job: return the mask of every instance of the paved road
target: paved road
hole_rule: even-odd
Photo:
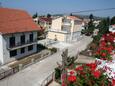
[[[23,70],[11,76],[0,81],[0,86],[40,86],[40,85],[45,78],[50,74],[52,73],[54,69],[57,65],[56,62],[61,62],[61,57],[62,51],[60,51],[39,62],[30,66]],[[82,50],[86,48],[87,44],[90,44],[88,43],[92,40],[90,39],[92,38],[86,37],[85,38],[78,42],[73,44],[73,46],[69,47],[69,55],[75,55],[77,52]]]

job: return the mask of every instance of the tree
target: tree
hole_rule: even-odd
[[[73,16],[72,12],[71,14],[70,12],[70,16]]]
[[[51,18],[51,14],[48,13],[47,16],[47,18]]]
[[[101,34],[105,34],[109,32],[109,25],[110,21],[109,23],[109,18],[105,18],[104,20],[103,18],[101,22],[100,22],[98,26],[99,30],[100,35]]]
[[[32,17],[33,18],[39,17],[38,16],[37,11]]]
[[[89,17],[89,18],[91,22],[94,18],[93,14],[90,14]]]
[[[93,33],[93,32],[95,28],[94,24],[93,23],[93,18],[94,20],[93,14],[90,14],[89,17],[90,20],[87,26],[85,33],[88,35],[94,34]]]
[[[93,34],[93,32],[95,28],[95,27],[92,20],[88,23],[88,32],[91,34]]]
[[[90,21],[89,22],[85,27],[85,29],[80,32],[83,34],[89,35],[93,34],[93,32],[95,28],[95,27],[93,23],[93,18],[94,20],[93,14],[90,14],[89,17]]]
[[[111,25],[115,24],[115,16],[111,18]]]

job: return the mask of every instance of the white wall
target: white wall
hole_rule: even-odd
[[[62,23],[62,17],[52,20],[52,22],[51,29],[58,30],[56,31],[61,31]]]
[[[35,45],[34,43],[33,50],[32,51],[28,51],[28,47],[25,48],[25,53],[21,54],[21,50],[19,47],[17,50],[17,55],[14,57],[10,57],[10,50],[8,49],[9,47],[9,39],[12,35],[11,34],[9,35],[4,35],[3,38],[3,53],[4,63],[7,63],[12,61],[18,58],[20,58],[31,54],[36,52],[37,50],[37,41]],[[31,34],[31,32],[27,32],[25,33],[21,33],[13,34],[14,37],[15,35],[15,39],[16,43],[20,42],[20,36],[23,34],[25,35],[25,41],[29,40],[29,34]],[[33,32],[33,39],[36,39],[37,37],[37,32]]]
[[[110,33],[111,32],[115,32],[115,26],[112,26],[112,24],[109,28]]]
[[[3,39],[1,33],[0,35],[0,64],[4,63],[3,62],[3,40],[2,42]]]

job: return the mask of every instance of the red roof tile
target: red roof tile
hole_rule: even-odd
[[[33,21],[33,20],[30,15],[26,12],[21,10],[14,9],[4,8],[0,8],[0,32],[3,34],[14,33],[21,32],[36,31],[41,30],[40,26],[36,25]]]
[[[75,16],[67,16],[67,19],[77,20],[81,20],[81,19]]]
[[[49,22],[51,23],[52,19],[52,18],[40,17],[39,19],[40,21]]]

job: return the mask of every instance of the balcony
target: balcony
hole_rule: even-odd
[[[70,33],[71,31],[71,29],[69,28],[62,28],[61,31],[66,31],[64,32]]]
[[[65,19],[62,21],[64,26],[71,26],[71,21],[67,19]]]
[[[67,22],[63,22],[63,25],[66,26],[71,26],[71,23]]]
[[[23,47],[30,46],[28,45],[36,44],[37,43],[37,39],[33,39],[35,40],[28,40],[24,43],[20,42],[16,43],[15,44],[8,47],[9,50],[12,50],[17,49]]]

